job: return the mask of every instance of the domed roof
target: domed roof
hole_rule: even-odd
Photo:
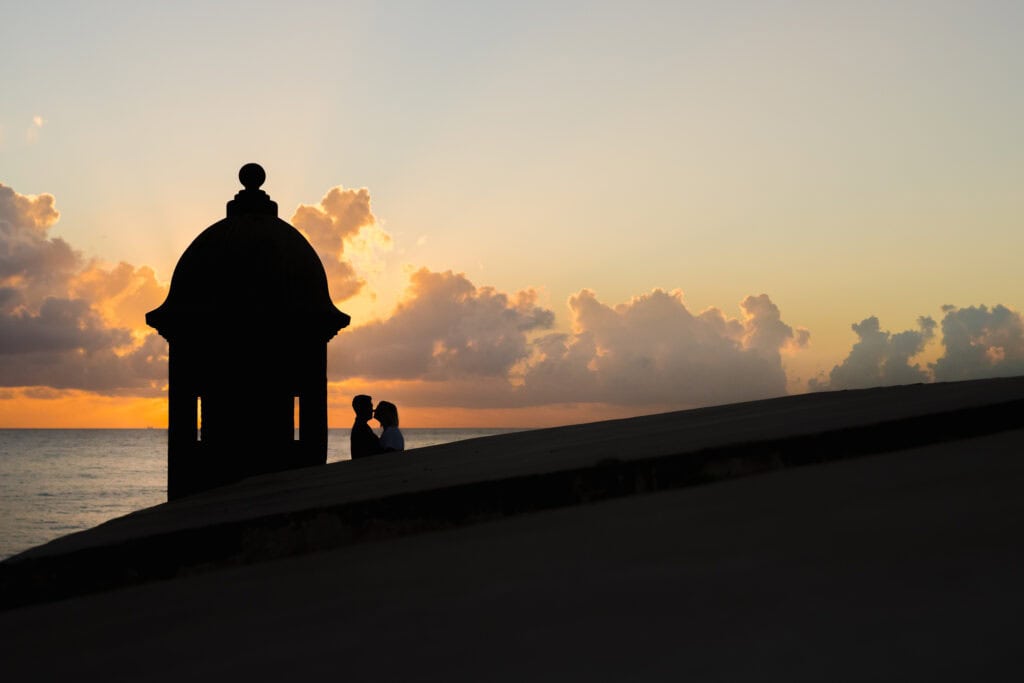
[[[293,332],[308,331],[329,339],[350,322],[349,317],[335,307],[330,298],[325,270],[316,252],[300,232],[277,216],[277,206],[259,187],[265,178],[264,170],[256,164],[246,164],[238,175],[245,187],[227,206],[227,217],[204,230],[183,253],[173,273],[169,294],[163,305],[146,314],[146,322],[167,339],[192,332],[207,334],[215,328],[284,326]]]

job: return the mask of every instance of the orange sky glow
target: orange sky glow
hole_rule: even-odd
[[[0,399],[0,428],[48,429],[53,428],[167,428],[167,403],[165,398],[107,397],[84,392],[63,392],[50,397],[36,397],[26,394],[32,389],[13,389]],[[402,427],[413,428],[459,427],[474,428],[498,427],[509,428],[537,428],[629,417],[653,411],[581,403],[548,406],[541,410],[533,407],[492,409],[405,406],[400,413]],[[351,397],[344,393],[329,409],[329,425],[333,428],[346,429],[352,423],[352,409],[344,402]]]

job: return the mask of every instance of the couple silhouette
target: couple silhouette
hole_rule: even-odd
[[[392,402],[380,401],[374,410],[371,396],[365,395],[356,395],[351,402],[355,414],[355,420],[351,431],[350,442],[351,459],[355,459],[386,452],[404,451],[404,438],[399,428],[399,420],[397,408]],[[371,418],[376,419],[383,429],[379,438],[368,423]]]

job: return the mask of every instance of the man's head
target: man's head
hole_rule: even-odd
[[[357,417],[362,420],[367,421],[373,417],[373,409],[372,398],[367,395],[356,395],[352,401],[352,407]]]

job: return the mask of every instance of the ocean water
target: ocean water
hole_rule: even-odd
[[[105,521],[166,501],[166,459],[167,435],[165,429],[0,429],[0,560],[63,535],[92,527]],[[407,450],[471,438],[516,431],[512,429],[403,429]],[[333,429],[329,431],[328,462],[350,459],[348,429]]]

